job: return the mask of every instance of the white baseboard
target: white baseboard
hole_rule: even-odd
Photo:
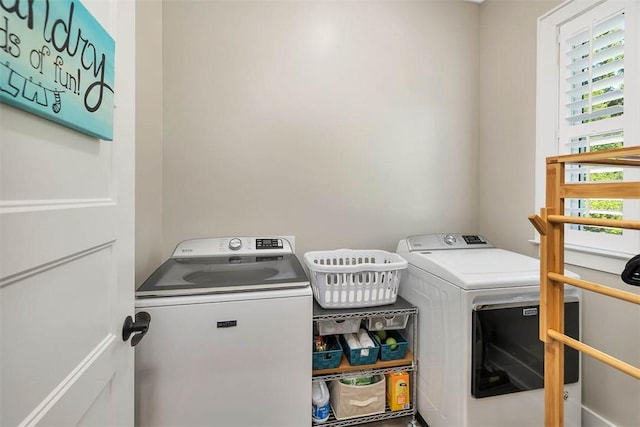
[[[596,413],[590,409],[582,405],[582,427],[617,427],[616,425],[610,422]]]

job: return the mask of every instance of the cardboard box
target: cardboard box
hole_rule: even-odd
[[[348,385],[336,380],[330,382],[330,403],[336,419],[340,420],[376,414],[385,413],[385,381],[383,376],[377,376],[375,383],[368,385]]]
[[[395,372],[386,374],[386,396],[389,407],[392,411],[396,411],[410,409],[410,401],[409,374],[406,372]]]

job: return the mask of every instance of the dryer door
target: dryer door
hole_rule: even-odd
[[[544,388],[544,345],[539,339],[539,301],[527,302],[488,304],[477,304],[473,306],[472,321],[472,363],[471,390],[474,397],[479,398]],[[579,300],[567,297],[565,304],[565,333],[574,338],[579,339]],[[577,351],[565,346],[565,384],[577,382],[579,378],[579,355]]]

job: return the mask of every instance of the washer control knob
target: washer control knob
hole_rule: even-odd
[[[444,236],[444,242],[448,245],[452,245],[456,243],[456,239],[454,235],[449,234]]]
[[[229,245],[228,245],[230,250],[235,251],[239,250],[242,246],[242,242],[241,239],[237,238],[234,238],[229,241]]]

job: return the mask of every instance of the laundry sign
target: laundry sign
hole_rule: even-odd
[[[78,0],[0,0],[0,101],[101,139],[113,140],[114,74],[115,41]]]

